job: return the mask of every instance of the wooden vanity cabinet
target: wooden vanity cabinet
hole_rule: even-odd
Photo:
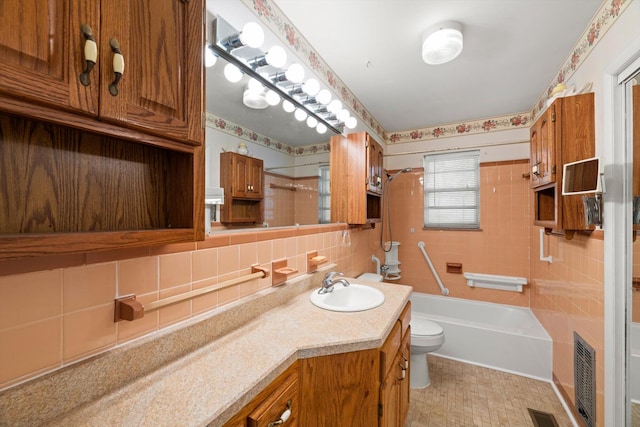
[[[122,0],[103,0],[92,2],[77,0],[51,0],[45,7],[33,1],[8,0],[4,2],[0,22],[0,103],[2,110],[27,117],[50,121],[104,134],[112,134],[116,131],[110,123],[192,146],[202,145],[203,82],[202,59],[204,5],[202,1],[156,0],[141,0],[134,2]],[[80,76],[87,67],[85,56],[86,38],[82,30],[84,24],[89,29],[97,50],[96,61],[85,82],[80,83]],[[115,96],[110,85],[115,81],[113,41],[117,41],[124,63],[124,69]],[[77,113],[81,116],[64,116],[64,112]]]
[[[296,361],[263,390],[232,418],[224,424],[224,427],[268,427],[270,423],[277,422],[285,411],[290,410],[290,416],[283,425],[290,427],[302,426],[299,421],[300,411],[300,399],[298,375],[298,362]]]
[[[593,157],[595,153],[595,136],[594,93],[583,94],[556,99],[531,127],[531,185],[534,195],[534,224],[549,229],[556,229],[570,231],[567,236],[572,236],[572,232],[578,230],[588,230],[594,227],[586,227],[582,199],[581,195],[562,196],[562,177],[564,164]]]
[[[351,133],[346,136],[338,135],[331,138],[330,164],[331,184],[331,221],[359,225],[380,222],[382,213],[382,167],[383,149],[367,132]]]
[[[347,419],[351,427],[389,426],[400,427],[404,425],[409,407],[410,302],[408,302],[381,348],[311,358],[300,360],[300,376],[301,404],[300,425],[339,425]]]
[[[220,153],[220,181],[225,193],[225,203],[221,209],[221,223],[254,223],[262,221],[263,179],[263,160],[231,152]]]

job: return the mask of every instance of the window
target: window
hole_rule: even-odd
[[[424,156],[424,228],[469,229],[479,229],[479,150],[460,152],[436,154],[428,154]]]
[[[320,224],[331,223],[330,200],[330,166],[320,166],[319,169],[318,196],[318,215]]]

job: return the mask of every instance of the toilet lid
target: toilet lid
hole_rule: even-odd
[[[443,329],[440,325],[435,322],[426,319],[414,317],[410,320],[411,330],[411,334],[419,336],[429,336],[438,335],[443,333]]]

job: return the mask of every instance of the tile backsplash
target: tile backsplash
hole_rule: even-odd
[[[85,256],[83,265],[68,265],[62,260],[60,268],[44,259],[42,266],[47,270],[38,271],[38,260],[32,260],[31,271],[25,271],[21,263],[5,263],[5,273],[14,267],[16,274],[0,275],[0,390],[112,348],[272,286],[269,278],[252,280],[169,306],[147,314],[137,321],[113,323],[114,298],[134,293],[143,304],[231,279],[250,273],[250,265],[258,264],[271,269],[271,260],[287,258],[288,265],[298,269],[300,275],[306,271],[306,251],[316,250],[348,275],[358,274],[369,266],[355,260],[354,254],[370,254],[368,241],[375,240],[369,232],[352,232],[354,244],[350,248],[341,247],[341,234],[346,225],[334,225],[325,227],[309,227],[220,235],[197,244],[177,245],[151,250],[135,252],[136,256],[127,258],[131,251]]]

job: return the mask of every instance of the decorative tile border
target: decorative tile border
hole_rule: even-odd
[[[604,2],[564,63],[562,67],[543,95],[539,99],[530,112],[513,114],[499,117],[398,132],[389,134],[363,106],[334,72],[322,59],[309,43],[276,5],[269,0],[240,0],[248,7],[284,42],[329,86],[340,96],[345,104],[351,107],[355,114],[382,138],[386,144],[395,144],[402,143],[505,130],[528,125],[544,108],[554,87],[570,78],[589,55],[603,35],[610,29],[632,0],[612,0]],[[304,153],[311,154],[311,149],[318,153],[319,145],[299,148]]]
[[[305,146],[303,147],[294,147],[256,132],[250,129],[232,122],[226,119],[217,116],[210,113],[206,113],[206,125],[211,128],[218,130],[246,141],[254,143],[291,156],[300,156],[318,154],[330,151],[330,143]]]

